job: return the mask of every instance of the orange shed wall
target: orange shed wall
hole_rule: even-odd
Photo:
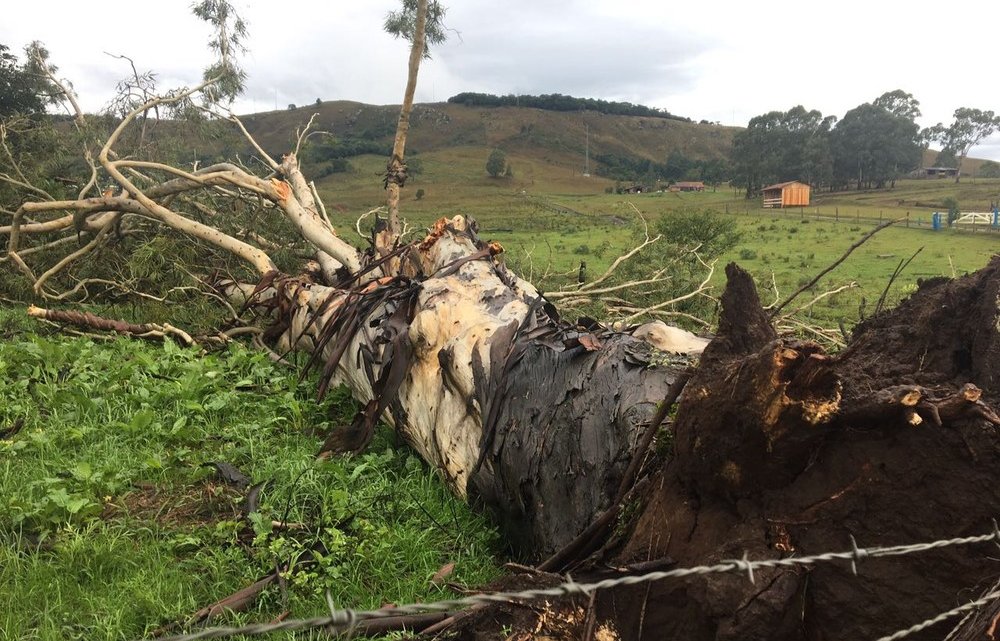
[[[810,185],[790,185],[782,190],[782,207],[804,206],[808,206],[810,202]]]

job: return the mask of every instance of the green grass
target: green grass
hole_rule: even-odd
[[[650,224],[677,211],[710,210],[729,216],[742,234],[740,242],[721,257],[712,283],[717,296],[724,283],[722,265],[736,260],[756,277],[766,304],[773,300],[775,284],[782,299],[832,262],[879,221],[909,218],[910,225],[883,230],[796,302],[794,307],[806,303],[821,292],[855,282],[857,287],[822,300],[805,315],[828,327],[844,321],[848,327],[863,314],[871,314],[898,263],[924,248],[892,286],[886,297],[890,306],[915,288],[919,279],[962,274],[982,267],[1000,246],[1000,234],[984,231],[929,230],[932,211],[943,209],[944,198],[955,197],[964,210],[987,211],[991,202],[1000,201],[1000,179],[964,179],[958,186],[952,180],[902,180],[892,191],[815,193],[811,207],[793,210],[762,209],[759,200],[746,200],[739,191],[723,187],[701,193],[651,193],[629,196],[604,193],[611,182],[597,177],[584,178],[566,165],[542,160],[537,155],[507,153],[516,175],[510,180],[488,178],[483,169],[489,148],[459,147],[421,154],[423,170],[404,191],[403,214],[419,229],[440,216],[469,215],[478,220],[483,238],[499,241],[507,249],[503,259],[520,274],[550,290],[575,281],[580,261],[585,261],[591,279],[604,271],[615,258],[634,246],[642,224],[636,208]],[[379,157],[354,158],[355,172],[326,178],[319,186],[339,230],[352,228],[357,212],[380,205],[384,194],[374,179],[384,163]],[[408,196],[419,187],[427,194],[420,202]],[[663,251],[653,245],[647,252]]]
[[[341,392],[317,404],[311,386],[260,354],[235,346],[220,354],[204,356],[168,343],[158,345],[121,339],[108,342],[33,335],[7,311],[0,316],[0,431],[23,420],[21,431],[0,442],[0,639],[138,639],[246,586],[279,565],[288,565],[286,589],[270,588],[248,613],[231,616],[228,621],[268,621],[287,609],[297,618],[322,614],[326,590],[340,606],[371,608],[387,603],[442,598],[451,592],[430,584],[429,578],[445,563],[457,564],[450,581],[477,586],[496,576],[500,543],[492,526],[454,497],[408,447],[395,445],[391,434],[383,430],[364,454],[322,461],[315,459],[323,433],[348,419],[354,407]],[[244,493],[219,479],[209,461],[231,462],[255,482],[266,481],[258,510],[244,518],[241,508]],[[272,521],[306,524],[301,530],[273,529]]]

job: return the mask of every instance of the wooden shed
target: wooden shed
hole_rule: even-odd
[[[704,183],[700,181],[681,181],[669,186],[668,191],[673,192],[702,192],[705,188]]]
[[[789,181],[768,186],[763,188],[763,208],[801,207],[808,206],[810,202],[810,185],[797,181]]]

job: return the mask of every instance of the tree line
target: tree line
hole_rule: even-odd
[[[507,94],[502,96],[484,93],[463,92],[449,98],[447,102],[473,107],[490,107],[513,106],[527,107],[553,111],[574,111],[587,110],[610,115],[641,116],[691,122],[690,118],[675,115],[663,109],[625,102],[620,102],[589,98],[580,98],[562,94],[524,95]]]
[[[758,194],[764,185],[789,180],[801,180],[816,188],[841,189],[878,189],[894,186],[896,180],[921,166],[922,155],[932,141],[943,146],[936,165],[959,168],[973,146],[1000,128],[1000,120],[993,112],[962,107],[956,110],[951,125],[939,124],[923,129],[915,121],[921,115],[919,103],[912,95],[901,90],[894,90],[850,110],[840,119],[798,106],[785,111],[773,111],[754,117],[745,129],[734,135],[731,183],[743,188],[748,198]]]
[[[616,154],[599,154],[594,157],[598,164],[595,174],[619,181],[636,181],[648,185],[661,181],[673,182],[685,180],[698,180],[714,185],[720,184],[728,180],[731,171],[729,163],[724,158],[694,159],[676,150],[668,154],[664,162],[659,162],[642,157]]]

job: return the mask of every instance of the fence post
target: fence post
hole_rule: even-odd
[[[910,213],[908,210],[906,217],[906,227],[909,228],[910,226]]]
[[[836,210],[836,222],[840,223],[839,222],[839,207],[837,207]]]

